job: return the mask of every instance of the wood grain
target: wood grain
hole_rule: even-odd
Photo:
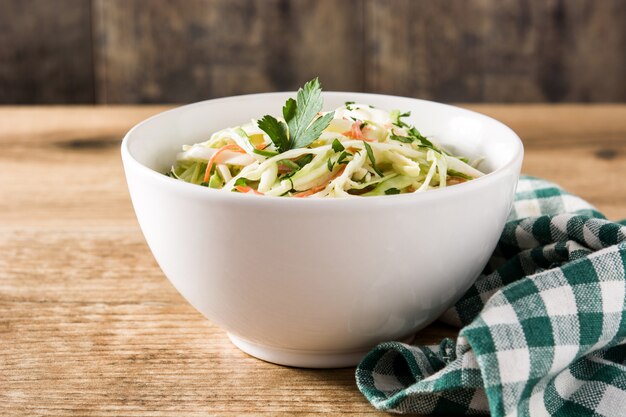
[[[366,0],[366,87],[371,91],[447,101],[519,102],[602,101],[624,101],[626,97],[626,25],[626,3],[619,0],[602,1],[582,0],[521,1],[513,0],[442,0],[438,1],[418,0]]]
[[[127,195],[118,149],[122,136],[133,124],[166,107],[0,107],[0,164],[3,174],[0,178],[0,416],[155,416],[318,415],[322,413],[356,415],[385,415],[372,409],[355,387],[353,369],[317,371],[280,367],[251,358],[230,345],[224,333],[185,303],[160,272],[140,233]],[[497,117],[519,133],[526,146],[524,172],[553,180],[589,200],[611,218],[626,218],[626,189],[621,182],[626,175],[626,105],[564,106],[530,105],[471,105],[472,109]],[[434,343],[447,336],[454,336],[454,329],[436,323],[418,334],[418,343]]]
[[[93,103],[95,99],[92,55],[91,30],[91,15],[90,0],[58,0],[53,2],[46,0],[2,0],[0,4],[0,103],[24,104],[29,103]]]
[[[114,108],[62,107],[18,108],[0,110],[0,145],[5,149],[0,155],[0,161],[4,178],[0,178],[0,225],[12,225],[28,220],[37,227],[83,225],[87,222],[102,225],[134,224],[134,217],[127,194],[119,154],[119,144],[125,132],[136,123],[164,107],[137,108],[119,107]],[[31,171],[39,165],[39,171]]]
[[[142,103],[189,102],[218,96],[293,89],[315,76],[319,76],[327,90],[368,91],[448,101],[487,102],[626,102],[626,3],[622,0],[392,0],[132,0],[3,0],[0,4],[0,103]]]
[[[221,96],[268,91],[293,90],[315,76],[320,76],[326,89],[344,89],[358,91],[363,90],[362,21],[361,1],[355,0],[336,2],[332,0],[313,1],[263,0],[194,0],[188,1],[96,0],[96,15],[97,85],[99,100],[106,103],[147,102],[185,102]]]

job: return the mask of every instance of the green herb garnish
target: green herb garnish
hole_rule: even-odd
[[[419,142],[418,146],[429,148],[434,150],[438,152],[441,152],[437,147],[424,136],[414,127],[411,126],[407,131],[408,136],[401,136],[393,134],[390,135],[389,138],[403,143],[412,143],[416,141],[420,141]],[[405,126],[403,127],[410,127],[402,122]]]
[[[266,132],[274,144],[279,153],[287,152],[291,148],[291,142],[288,135],[288,128],[285,123],[276,119],[273,116],[267,115],[258,121],[259,128]]]
[[[399,194],[402,192],[399,189],[395,188],[390,188],[386,190],[383,192],[387,195],[392,195]]]
[[[334,116],[334,111],[317,118],[322,108],[321,85],[317,77],[298,90],[296,101],[292,98],[288,99],[283,108],[284,123],[269,115],[267,115],[258,121],[258,125],[271,139],[280,154],[291,149],[303,148],[309,145],[320,136],[322,132],[330,123]]]
[[[352,154],[348,152],[344,151],[345,152],[342,152],[337,160],[337,163],[340,164],[346,164],[350,161],[345,160],[350,156],[352,156]]]
[[[415,139],[411,137],[404,136],[400,136],[392,134],[392,135],[388,136],[390,137],[390,139],[398,141],[404,143],[412,143]]]
[[[414,127],[410,127],[409,131],[408,129],[408,134],[415,139],[420,141],[422,145],[422,146],[430,148],[436,151],[441,152],[435,146],[432,142],[431,142],[424,136]]]
[[[367,142],[363,141],[367,154],[368,157],[372,165],[373,170],[381,177],[383,177],[383,174],[377,166],[376,163],[375,157],[373,153],[373,151],[371,147]]]
[[[298,166],[302,168],[303,167],[313,160],[313,155],[311,154],[307,154],[297,159],[295,162]]]
[[[412,113],[409,111],[402,113],[401,114],[398,110],[395,110],[391,111],[390,116],[392,120],[392,124],[393,124],[399,127],[409,127],[409,125],[408,124],[401,120],[401,118],[405,117],[409,117]]]
[[[338,139],[334,139],[334,140],[332,143],[332,147],[333,151],[337,153],[345,150],[345,148]]]

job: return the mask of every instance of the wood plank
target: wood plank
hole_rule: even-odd
[[[91,42],[91,15],[90,0],[59,0],[52,2],[45,0],[3,0],[0,4],[0,103],[23,104],[70,103],[94,103],[94,81]]]
[[[0,182],[0,226],[24,224],[25,219],[40,227],[59,226],[80,226],[86,223],[107,225],[134,224],[135,220],[126,189],[120,157],[119,146],[124,135],[133,125],[153,114],[162,111],[166,107],[154,106],[145,108],[120,106],[113,108],[83,107],[21,107],[5,108],[0,111],[0,143],[4,150],[0,155],[0,163],[3,173]]]
[[[434,2],[426,0],[365,0],[366,40],[366,86],[372,91],[447,101],[523,102],[564,101],[626,101],[626,54],[616,52],[626,50],[626,3],[620,0],[596,1],[590,0],[558,1],[442,0]]]
[[[315,76],[320,76],[326,89],[363,90],[363,74],[361,2],[357,0],[337,2],[330,0],[269,0],[265,1],[243,0],[194,0],[188,1],[96,0],[94,9],[96,26],[98,101],[104,103],[141,102],[188,102],[214,97],[248,93],[294,89]],[[338,19],[337,16],[358,16],[350,19]]]
[[[0,103],[81,103],[188,102],[212,97],[263,91],[292,90],[319,74],[327,90],[368,91],[422,97],[445,101],[526,102],[563,101],[617,102],[626,100],[626,24],[626,2],[619,0],[526,1],[504,0],[394,0],[348,0],[340,2],[329,0],[128,0],[6,0],[0,3]]]
[[[91,227],[60,228],[43,233],[38,229],[3,231],[0,235],[0,409],[1,415],[64,415],[135,416],[220,415],[250,413],[268,415],[283,413],[303,414],[324,412],[377,415],[356,389],[353,369],[318,371],[280,367],[253,359],[232,346],[223,332],[209,322],[185,302],[164,278],[146,247],[137,227]],[[429,337],[438,339],[441,335],[434,331]]]
[[[474,1],[463,1],[445,0],[441,1],[401,0],[390,2],[383,0],[365,0],[366,38],[365,42],[366,64],[366,84],[369,91],[406,96],[417,96],[423,98],[435,98],[446,101],[475,100],[482,92],[481,77],[483,63],[478,53],[481,46],[481,39],[476,27],[480,25],[482,3]]]

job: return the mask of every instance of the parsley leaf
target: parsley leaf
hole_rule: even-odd
[[[366,149],[367,155],[372,165],[372,167],[377,174],[381,177],[385,176],[384,175],[376,165],[376,161],[371,147],[367,142],[363,141],[364,145]]]
[[[342,152],[337,160],[337,163],[340,164],[346,164],[350,161],[345,160],[350,156],[354,156],[350,153],[345,151],[343,152]]]
[[[313,157],[313,155],[311,154],[307,154],[299,158],[295,161],[298,166],[303,167],[312,161]]]
[[[420,142],[418,146],[429,148],[434,150],[438,152],[441,152],[436,146],[418,131],[415,127],[412,126],[407,130],[408,136],[401,136],[393,134],[389,135],[390,139],[398,141],[404,143],[412,143],[416,140]],[[403,121],[404,127],[409,127]]]
[[[415,127],[411,127],[408,131],[409,135],[414,138],[418,140],[422,143],[423,146],[430,148],[434,150],[439,151],[434,145],[432,142],[431,142],[418,131]]]
[[[296,100],[292,98],[287,100],[282,110],[286,124],[268,115],[264,116],[258,123],[259,128],[266,132],[280,153],[293,149],[306,147],[320,136],[323,130],[327,128],[334,116],[334,111],[321,117],[316,117],[322,108],[321,85],[317,77],[298,90]]]
[[[338,139],[334,139],[334,140],[332,143],[332,147],[333,151],[337,153],[345,150],[345,148]]]
[[[327,128],[334,116],[334,112],[325,114],[325,115],[316,119],[304,133],[300,136],[294,137],[293,144],[293,148],[302,148],[307,146],[319,137],[323,131],[323,130]]]
[[[399,127],[408,127],[410,126],[403,121],[400,119],[404,117],[408,117],[412,114],[411,113],[410,111],[402,113],[401,113],[397,110],[393,110],[390,115],[392,120],[392,124],[393,124]]]
[[[327,161],[327,166],[328,170],[332,172],[332,171],[334,167],[335,162],[332,161],[332,158],[329,158]]]
[[[411,143],[415,140],[412,137],[393,135],[394,134],[390,135],[390,139],[398,141],[404,143]]]
[[[280,153],[285,152],[291,148],[291,144],[288,136],[287,127],[284,123],[269,115],[265,115],[262,119],[258,121],[259,128],[266,132],[274,144],[276,148]]]
[[[283,108],[283,116],[286,122],[288,123],[294,117],[296,110],[297,105],[295,100],[293,98],[289,98],[291,99],[288,99]]]
[[[302,88],[298,90],[293,116],[286,122],[289,128],[289,132],[293,148],[301,148],[307,146],[316,139],[317,139],[323,130],[327,127],[334,116],[334,112],[329,113],[313,122],[313,121],[322,108],[323,101],[321,95],[321,85],[317,77],[305,84]],[[288,109],[294,106],[292,98]]]

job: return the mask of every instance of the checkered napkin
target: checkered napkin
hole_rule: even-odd
[[[514,208],[488,267],[462,299],[442,317],[444,321],[462,327],[456,341],[445,339],[437,346],[414,346],[393,342],[380,344],[364,358],[357,368],[356,377],[359,389],[376,408],[399,413],[448,414],[479,414],[490,413],[494,416],[626,416],[626,223],[610,222],[586,202],[549,182],[529,177],[522,177],[518,185]]]

